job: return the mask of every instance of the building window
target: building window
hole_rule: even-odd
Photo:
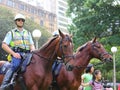
[[[34,10],[35,9],[31,8],[31,13],[34,14]]]
[[[67,23],[68,23],[68,20],[66,18],[58,17],[59,20],[64,22]]]
[[[37,9],[35,9],[34,12],[34,14],[37,14]]]
[[[66,6],[68,5],[64,3],[60,1],[58,2],[60,6],[68,7]]]
[[[68,1],[66,0],[62,0],[66,2]]]
[[[25,6],[22,4],[20,4],[19,7],[19,9],[24,10],[25,10]]]
[[[59,11],[58,13],[62,16],[64,16],[64,13]]]
[[[44,24],[43,20],[40,20],[40,26],[43,26]]]
[[[53,32],[54,30],[54,24],[53,23],[49,23],[49,28],[50,32]]]
[[[66,11],[64,8],[59,6],[59,10],[64,11]]]
[[[30,7],[28,7],[28,12],[30,12]]]
[[[54,15],[53,14],[50,14],[48,15],[49,21],[54,21]]]
[[[15,4],[12,0],[8,0],[7,3],[8,6],[13,7],[15,6]]]
[[[67,25],[63,23],[59,22],[59,25],[65,27],[67,27]]]
[[[45,13],[44,15],[44,11],[40,10],[38,10],[38,14],[40,17],[44,17]]]

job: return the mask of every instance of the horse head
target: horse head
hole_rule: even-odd
[[[62,57],[62,59],[66,62],[70,60],[72,57],[73,59],[73,50],[72,37],[70,35],[63,33],[59,30],[59,35],[57,36],[60,41],[59,42],[57,45],[57,47],[55,49],[58,57]]]
[[[91,41],[89,41],[80,47],[78,49],[74,57],[75,57],[75,60],[72,60],[72,59],[68,62],[66,66],[67,66],[68,69],[69,67],[72,68],[75,66],[80,67],[86,67],[86,66],[92,58],[96,58],[102,61],[103,62],[111,62],[113,60],[111,55],[107,52],[101,43],[96,40],[96,38],[95,38]]]
[[[91,46],[90,50],[93,57],[94,55],[94,57],[99,59],[104,62],[111,61],[113,60],[111,55],[107,52],[101,43],[96,40],[96,36],[90,43],[90,48]]]

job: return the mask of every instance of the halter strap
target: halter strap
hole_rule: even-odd
[[[63,52],[62,45],[61,47],[62,40],[61,38],[60,42],[59,47],[60,45],[60,50],[62,53],[62,57],[61,58],[65,64],[65,65],[70,61],[72,60],[70,59],[67,61],[65,61],[65,58],[73,58],[74,60],[74,55],[65,55]],[[69,38],[68,37],[68,39],[69,39]]]

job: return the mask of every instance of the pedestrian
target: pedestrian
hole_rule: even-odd
[[[81,85],[84,86],[84,83],[87,83],[91,81],[93,77],[93,75],[94,69],[93,64],[88,64],[87,69],[86,67],[85,72],[81,77]],[[83,90],[92,90],[92,87],[90,85],[86,85],[88,86],[83,87]]]
[[[23,28],[25,21],[25,16],[22,14],[17,14],[14,19],[15,25],[16,23],[16,28],[8,32],[5,37],[2,43],[2,47],[6,52],[12,56],[11,66],[7,72],[6,73],[4,77],[3,81],[1,85],[0,90],[5,90],[5,89],[9,84],[12,77],[15,71],[16,72],[20,66],[22,60],[21,55],[25,53],[29,53],[34,50],[35,50],[35,48],[33,40],[30,32]]]
[[[90,82],[82,84],[84,86],[91,86],[92,88],[92,90],[105,90],[103,89],[102,80],[101,82],[102,75],[100,70],[95,70],[93,74],[93,78]]]

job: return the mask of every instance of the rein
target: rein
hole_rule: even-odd
[[[51,58],[47,58],[34,52],[32,53],[40,57],[41,58],[45,59],[47,61],[51,60],[49,59]]]

